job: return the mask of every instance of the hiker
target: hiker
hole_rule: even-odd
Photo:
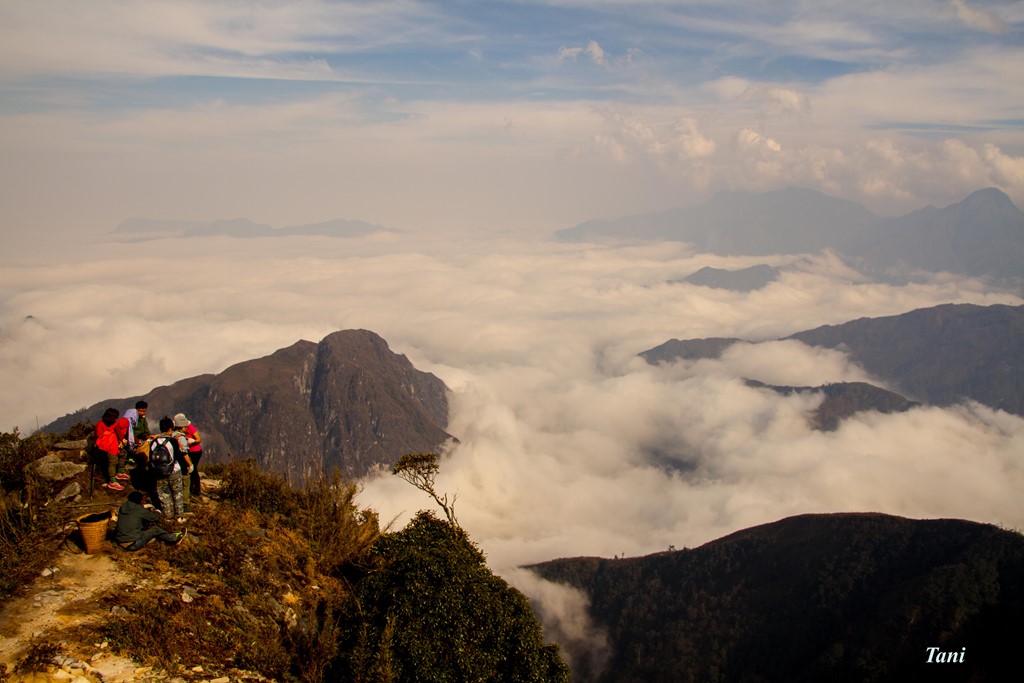
[[[119,411],[111,407],[106,409],[100,421],[96,423],[94,432],[95,436],[95,447],[92,453],[98,465],[106,471],[107,482],[105,486],[110,490],[121,491],[125,488],[118,482],[131,479],[125,472],[125,448],[127,444],[127,435],[130,426],[128,420],[120,416]]]
[[[148,405],[147,401],[139,400],[134,407],[125,411],[124,416],[129,422],[131,429],[128,434],[128,442],[130,450],[134,452],[150,438],[150,432],[146,416]]]
[[[182,510],[186,513],[190,512],[189,504],[190,500],[190,468],[186,463],[186,455],[191,462],[191,456],[188,452],[188,439],[183,428],[179,423],[179,416],[184,416],[180,413],[173,418],[174,428],[172,432],[172,437],[180,444],[184,443],[180,450],[174,454],[182,473]]]
[[[187,439],[183,436],[174,436],[174,423],[170,417],[164,416],[159,422],[160,433],[151,440],[150,445],[149,465],[156,478],[156,488],[163,514],[169,517],[175,517],[179,523],[184,523],[183,484],[183,465],[186,473],[192,467],[187,452],[188,446]],[[184,454],[183,463],[179,464],[178,454]]]
[[[203,448],[201,442],[201,437],[195,425],[182,413],[178,413],[173,417],[175,427],[183,430],[189,444],[188,453],[191,464],[189,487],[190,494],[198,499],[200,495],[200,480],[198,466],[203,454]]]
[[[170,532],[155,524],[160,518],[160,514],[142,505],[145,498],[143,492],[136,490],[130,492],[119,510],[114,538],[115,542],[123,546],[127,550],[133,552],[140,549],[150,542],[154,537],[169,545],[177,545],[185,536],[188,530],[184,529],[178,532]]]

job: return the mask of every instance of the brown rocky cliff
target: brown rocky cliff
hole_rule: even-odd
[[[403,453],[434,450],[451,437],[446,432],[448,407],[446,385],[435,375],[417,370],[404,355],[395,354],[378,334],[364,330],[347,330],[329,334],[319,344],[302,340],[269,356],[236,364],[217,375],[202,375],[157,388],[143,396],[104,401],[55,421],[43,430],[61,432],[79,420],[96,421],[109,404],[123,411],[142,398],[150,403],[149,424],[155,430],[160,416],[183,412],[195,422],[203,438],[205,462],[224,461],[231,457],[253,457],[269,470],[285,473],[290,480],[299,481],[320,470],[328,473],[336,467],[349,476],[361,476],[378,464],[390,467]]]

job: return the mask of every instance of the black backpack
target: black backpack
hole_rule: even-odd
[[[151,466],[159,477],[164,478],[169,477],[173,472],[175,461],[175,455],[179,447],[175,439],[171,437],[163,436],[157,436],[152,441],[150,447],[150,456],[149,461]]]

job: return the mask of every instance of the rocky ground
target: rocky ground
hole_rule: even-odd
[[[53,561],[30,583],[22,587],[0,605],[0,681],[54,681],[118,683],[124,681],[205,681],[212,683],[228,683],[232,677],[205,675],[202,666],[189,667],[189,677],[174,677],[158,667],[145,666],[113,653],[97,634],[106,619],[127,613],[109,596],[146,590],[161,590],[189,603],[196,591],[176,580],[160,557],[160,543],[155,541],[138,553],[129,553],[109,540],[89,554],[73,518],[68,523]],[[36,464],[38,472],[54,481],[68,480],[60,493],[76,515],[109,511],[114,514],[128,492],[109,492],[97,483],[90,496],[88,466],[80,464],[85,457],[72,446],[68,450],[51,453]],[[207,500],[194,506],[198,513],[216,502]],[[217,484],[208,480],[211,490]]]

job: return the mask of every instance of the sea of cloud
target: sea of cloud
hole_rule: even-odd
[[[747,387],[744,377],[776,384],[805,385],[871,378],[839,352],[808,348],[794,341],[735,346],[719,359],[652,367],[636,355],[671,338],[733,337],[766,342],[809,328],[952,302],[1021,304],[1014,294],[991,291],[976,280],[942,276],[904,287],[868,282],[831,254],[731,259],[692,252],[687,245],[597,246],[499,238],[453,240],[404,234],[353,240],[305,237],[286,238],[121,241],[105,238],[60,249],[28,243],[4,256],[0,279],[0,358],[6,379],[0,391],[0,420],[25,432],[100,399],[138,394],[160,385],[264,355],[302,339],[317,340],[337,329],[362,328],[376,331],[418,368],[436,373],[452,389],[450,431],[461,440],[445,452],[437,488],[457,496],[456,514],[496,568],[534,595],[557,604],[577,604],[514,569],[523,564],[574,555],[636,555],[700,544],[741,528],[804,512],[877,511],[913,517],[955,517],[1024,527],[1024,419],[976,405],[942,409],[925,406],[899,415],[860,414],[830,433],[812,431],[805,420],[817,400]],[[759,291],[743,293],[673,282],[705,266],[740,268],[764,262],[784,268],[780,279]],[[432,501],[393,476],[365,480],[359,501],[399,525]],[[559,628],[589,632],[566,617]]]

